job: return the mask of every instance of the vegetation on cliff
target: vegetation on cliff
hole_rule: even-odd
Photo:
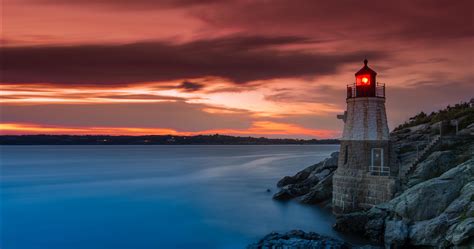
[[[474,123],[474,109],[469,103],[465,102],[461,102],[452,106],[448,105],[447,107],[436,112],[432,112],[429,114],[427,114],[423,111],[416,115],[410,118],[405,123],[398,126],[393,131],[398,131],[406,128],[416,126],[422,124],[434,124],[440,122],[460,119],[459,122],[459,129],[464,129],[470,124]]]

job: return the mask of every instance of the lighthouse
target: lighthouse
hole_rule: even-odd
[[[394,192],[396,169],[393,165],[394,161],[390,144],[385,105],[385,85],[376,81],[377,73],[369,67],[366,59],[363,66],[355,75],[355,83],[347,85],[347,108],[343,115],[337,116],[344,121],[344,128],[341,140],[338,166],[333,178],[333,212],[337,214],[367,209],[377,204],[390,200]]]

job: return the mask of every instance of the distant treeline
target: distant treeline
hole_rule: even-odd
[[[162,135],[134,136],[77,135],[6,135],[0,136],[0,145],[261,145],[284,144],[339,144],[339,140],[335,139],[324,139],[320,140],[314,139],[278,139],[259,137],[261,138],[251,137],[239,137],[215,134],[215,135],[182,136]]]

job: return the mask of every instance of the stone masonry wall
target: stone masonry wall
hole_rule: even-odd
[[[389,140],[374,140],[360,141],[352,140],[346,141],[342,140],[341,145],[338,164],[338,168],[333,177],[333,212],[337,214],[351,212],[361,210],[368,209],[377,204],[390,200],[395,192],[396,182],[395,178],[397,170],[395,170],[396,166],[393,162],[393,153]],[[388,176],[373,175],[368,171],[371,164],[371,148],[383,148],[383,166],[390,168]],[[347,163],[344,157],[347,149]]]
[[[345,118],[345,122],[342,140],[389,140],[389,132],[385,108],[385,98],[369,97],[364,98],[351,98],[347,100],[347,113]]]
[[[333,207],[333,212],[337,214],[350,212],[368,209],[377,204],[389,201],[392,197],[395,191],[396,182],[395,179],[389,176],[374,176],[363,170],[351,169],[338,169],[333,177],[333,197],[332,201]]]
[[[358,169],[362,170],[369,171],[369,165],[371,165],[371,158],[372,148],[383,148],[383,158],[384,166],[391,167],[391,156],[390,156],[393,152],[391,151],[390,142],[387,140],[370,140],[364,141],[350,140],[348,141],[344,140],[341,141],[339,158],[338,164],[338,168],[345,168]],[[347,151],[347,163],[346,160],[346,149]]]

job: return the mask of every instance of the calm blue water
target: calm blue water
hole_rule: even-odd
[[[326,145],[293,145],[289,146],[7,146],[1,147],[0,196],[0,249],[11,249],[128,248],[243,248],[249,243],[272,231],[286,231],[292,229],[303,229],[339,237],[331,228],[334,218],[328,213],[315,207],[302,205],[295,202],[282,203],[274,201],[270,198],[276,190],[275,184],[282,176],[291,175],[303,168],[325,158],[332,152],[338,150],[338,146]],[[266,193],[267,188],[272,189],[272,193]]]

